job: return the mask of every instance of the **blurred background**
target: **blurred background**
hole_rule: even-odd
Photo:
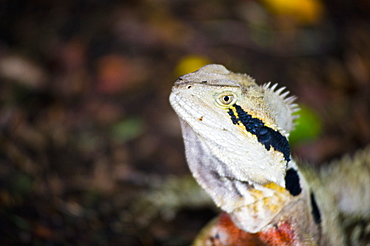
[[[177,117],[169,105],[168,99],[173,83],[178,76],[195,70],[208,63],[219,63],[236,72],[248,73],[260,84],[270,81],[286,87],[296,96],[302,109],[300,123],[291,136],[293,152],[298,160],[307,161],[316,166],[368,145],[370,137],[370,2],[366,0],[203,0],[127,0],[32,0],[0,0],[0,245],[188,245],[204,224],[218,213],[208,202],[195,202],[196,192],[185,193],[193,188],[186,178],[190,175],[185,160],[181,133]],[[181,200],[176,196],[189,195]]]

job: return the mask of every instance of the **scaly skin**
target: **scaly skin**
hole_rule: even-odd
[[[292,113],[298,109],[293,102],[295,97],[287,97],[288,92],[283,93],[283,89],[275,90],[276,86],[265,85],[259,86],[247,75],[233,73],[220,65],[208,65],[195,72],[180,77],[175,83],[169,100],[180,119],[185,145],[187,161],[194,177],[225,213],[209,225],[195,241],[195,245],[345,245],[341,226],[338,220],[338,211],[334,203],[336,198],[330,194],[320,185],[320,181],[308,167],[303,174],[292,159],[287,138],[294,125]]]

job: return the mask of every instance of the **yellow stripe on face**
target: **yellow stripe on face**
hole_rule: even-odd
[[[249,113],[245,111],[237,104],[233,104],[233,105],[229,107],[228,113],[230,116],[233,124],[238,125],[242,124],[245,128],[246,131],[256,136],[258,141],[259,142],[264,145],[268,151],[272,147],[277,151],[282,153],[287,163],[290,161],[290,147],[287,138],[280,133],[280,132],[275,130],[268,126],[260,119],[256,117],[252,117]]]

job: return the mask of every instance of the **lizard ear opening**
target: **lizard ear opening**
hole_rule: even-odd
[[[300,109],[298,105],[294,103],[296,96],[289,96],[288,98],[289,91],[285,91],[285,87],[276,90],[277,84],[271,86],[270,82],[262,86],[265,91],[265,101],[270,107],[274,113],[273,117],[274,117],[278,126],[283,130],[284,130],[287,135],[294,129],[294,121],[299,117],[292,114]]]

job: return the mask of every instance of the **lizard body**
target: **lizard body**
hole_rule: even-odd
[[[269,84],[258,86],[250,76],[231,72],[221,65],[208,65],[193,73],[182,76],[176,81],[170,96],[170,102],[180,119],[185,145],[187,161],[194,177],[225,213],[217,220],[211,223],[197,239],[194,245],[340,245],[344,245],[344,239],[338,219],[339,212],[335,204],[336,197],[322,188],[320,180],[314,172],[308,168],[304,168],[302,173],[291,157],[287,138],[294,125],[295,117],[291,115],[297,110],[297,105],[293,103],[295,97],[287,97],[288,93]]]

